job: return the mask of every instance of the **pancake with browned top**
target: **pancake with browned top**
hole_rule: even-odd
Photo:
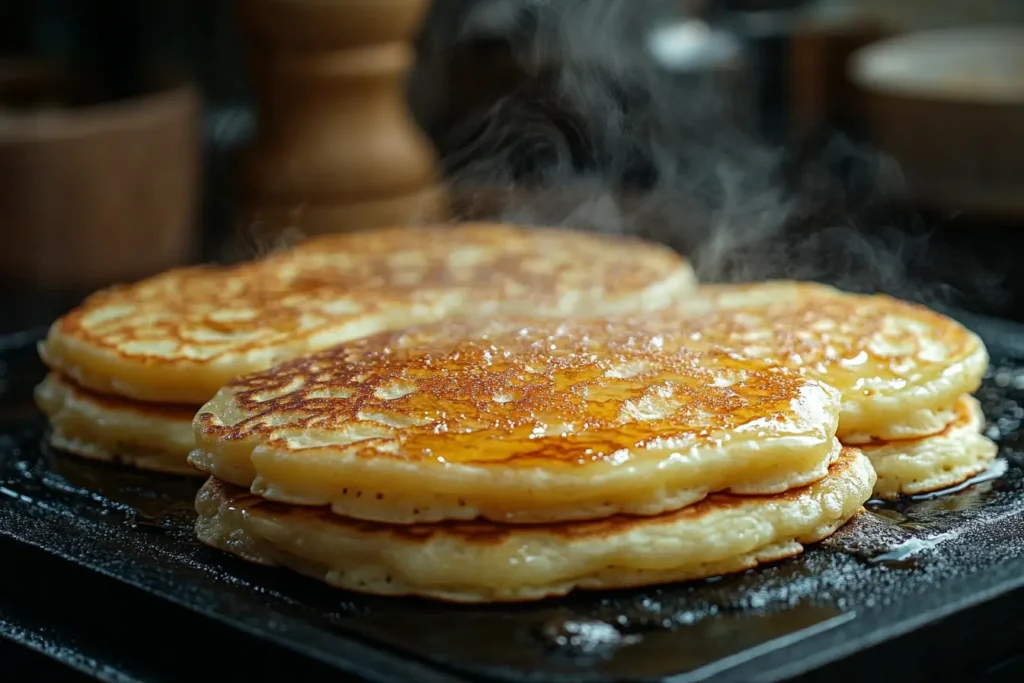
[[[668,328],[582,319],[505,318],[489,322],[452,321],[359,340],[231,382],[200,410],[195,421],[197,449],[189,460],[205,472],[274,500],[307,505],[331,505],[338,514],[364,519],[403,523],[475,518],[524,523],[596,518],[618,513],[655,514],[692,504],[712,492],[777,493],[821,478],[840,450],[835,435],[839,394],[828,386],[785,369],[712,349],[690,348],[691,339]]]
[[[644,242],[562,230],[480,224],[426,228],[383,229],[315,239],[296,248],[256,262],[230,267],[203,267],[174,270],[132,285],[115,287],[96,294],[54,324],[39,351],[49,367],[87,389],[144,401],[200,405],[232,378],[349,339],[455,315],[492,315],[523,312],[539,315],[600,314],[661,308],[695,288],[693,274],[686,261],[665,247]]]
[[[804,545],[823,539],[860,511],[870,494],[876,476],[866,458],[855,449],[845,449],[826,477],[810,485],[773,496],[738,496],[717,494],[681,510],[650,517],[616,516],[594,521],[525,526],[497,524],[481,520],[405,526],[358,521],[336,515],[323,508],[304,508],[271,502],[211,478],[197,496],[197,535],[201,541],[256,563],[285,566],[342,588],[383,595],[415,595],[460,602],[528,601],[565,594],[574,589],[602,590],[674,582],[737,572],[800,553]]]
[[[978,389],[989,361],[983,342],[971,331],[949,318],[924,307],[882,295],[853,295],[816,283],[780,281],[745,285],[706,286],[682,307],[689,318],[679,328],[697,342],[721,344],[753,358],[770,359],[837,388],[842,394],[842,407],[837,434],[844,444],[923,437],[941,432],[956,416],[959,398]],[[678,310],[664,313],[668,320],[678,317]]]

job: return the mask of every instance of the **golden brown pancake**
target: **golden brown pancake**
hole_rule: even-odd
[[[837,434],[845,444],[911,438],[940,433],[955,416],[958,398],[979,388],[989,358],[981,339],[958,323],[924,307],[881,295],[853,295],[816,283],[780,281],[745,285],[705,286],[681,308],[688,318],[680,331],[691,334],[694,342],[721,344],[754,358],[771,359],[841,390],[842,408]],[[678,310],[664,313],[668,319],[679,314]]]
[[[878,476],[874,492],[877,497],[890,499],[903,495],[915,495],[944,489],[961,483],[987,469],[995,458],[998,450],[996,444],[982,434],[985,422],[979,401],[969,396],[963,396],[957,404],[955,417],[945,429],[937,434],[917,439],[871,442],[860,447],[871,461]]]
[[[288,567],[341,588],[384,595],[414,595],[460,602],[524,601],[565,594],[574,589],[600,590],[675,582],[737,572],[802,552],[803,545],[823,539],[862,509],[876,477],[867,459],[855,449],[846,449],[825,478],[810,485],[773,496],[737,496],[718,494],[675,512],[646,517],[616,516],[595,521],[523,526],[474,521],[404,526],[352,520],[321,509],[275,504],[212,478],[197,495],[197,536],[204,543],[258,563]]]
[[[695,288],[693,274],[687,262],[665,247],[644,242],[571,231],[481,224],[427,228],[384,229],[315,239],[292,250],[256,262],[230,267],[203,267],[174,270],[131,285],[115,287],[96,294],[54,324],[39,351],[49,367],[89,390],[145,401],[200,405],[232,378],[342,341],[455,315],[488,316],[526,311],[538,315],[599,314],[661,308]]]
[[[618,513],[655,514],[688,505],[717,490],[757,494],[780,492],[821,478],[840,450],[835,437],[839,396],[832,388],[794,372],[715,349],[689,349],[690,339],[671,330],[580,319],[506,318],[492,322],[451,321],[359,340],[231,382],[200,410],[195,421],[197,449],[189,461],[213,476],[277,501],[331,507],[342,516],[398,523],[477,518],[520,523],[596,518]]]
[[[49,419],[51,428],[47,438],[54,448],[87,458],[130,465],[142,469],[195,476],[201,474],[187,463],[187,455],[195,445],[191,424],[196,410],[180,406],[138,402],[84,390],[57,374],[51,372],[35,390],[36,403]]]

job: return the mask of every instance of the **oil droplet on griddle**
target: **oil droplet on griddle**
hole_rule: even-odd
[[[623,634],[617,627],[605,621],[589,619],[566,619],[556,618],[543,623],[538,632],[539,639],[546,645],[571,656],[598,656],[611,653],[619,648],[639,641],[641,636]]]

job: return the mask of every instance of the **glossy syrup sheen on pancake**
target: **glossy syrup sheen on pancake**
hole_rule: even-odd
[[[665,312],[669,318],[682,314],[688,319],[679,328],[697,341],[721,344],[753,358],[771,359],[841,390],[843,403],[837,435],[846,443],[858,443],[876,438],[893,439],[923,436],[941,431],[953,416],[953,407],[961,395],[977,390],[989,361],[986,350],[979,337],[958,323],[925,307],[881,295],[853,295],[816,283],[778,281],[745,285],[705,286],[679,310]]]
[[[714,494],[703,501],[674,512],[649,517],[617,516],[594,521],[536,525],[504,525],[480,520],[404,526],[359,521],[335,515],[322,508],[304,508],[273,503],[212,478],[197,495],[197,535],[201,541],[254,562],[286,566],[342,588],[387,595],[416,595],[462,602],[523,601],[564,594],[576,588],[598,590],[657,584],[714,576],[739,571],[801,552],[804,544],[822,540],[858,512],[870,495],[876,477],[866,458],[855,449],[846,449],[824,478],[812,484],[774,496],[737,496]]]
[[[621,512],[655,514],[689,504],[716,490],[771,494],[821,478],[840,448],[835,435],[839,394],[825,385],[788,370],[713,349],[691,349],[688,337],[666,330],[580,319],[509,318],[490,322],[454,321],[353,341],[327,351],[238,379],[221,390],[195,417],[197,449],[190,458],[194,465],[221,479],[284,502],[333,506],[337,513],[353,517],[405,523],[482,516],[493,520],[525,522],[594,518]]]
[[[83,387],[145,401],[201,404],[229,379],[341,341],[454,315],[492,315],[519,312],[541,315],[600,314],[663,307],[696,287],[689,263],[662,245],[571,231],[481,224],[426,228],[384,229],[315,239],[292,250],[239,266],[177,269],[132,285],[115,287],[96,294],[54,324],[39,351],[47,364]]]

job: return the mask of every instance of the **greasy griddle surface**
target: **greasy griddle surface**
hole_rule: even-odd
[[[26,402],[32,383],[42,375],[29,350],[7,351],[6,391],[0,398],[0,535],[21,540],[271,640],[344,668],[381,671],[403,659],[438,667],[438,680],[455,680],[440,672],[475,678],[515,680],[601,680],[644,679],[702,680],[714,672],[725,674],[720,680],[769,680],[814,657],[819,663],[908,630],[915,620],[930,619],[1024,583],[1024,454],[1018,432],[1024,412],[1024,365],[996,361],[980,395],[990,422],[990,434],[1000,442],[1006,470],[999,479],[987,474],[956,492],[894,504],[879,504],[820,547],[812,548],[802,557],[741,575],[686,585],[579,596],[527,606],[461,607],[415,600],[374,598],[336,591],[285,572],[250,565],[197,544],[191,537],[192,499],[199,482],[137,473],[57,454],[40,445],[46,424]],[[426,668],[414,674],[429,681]]]

